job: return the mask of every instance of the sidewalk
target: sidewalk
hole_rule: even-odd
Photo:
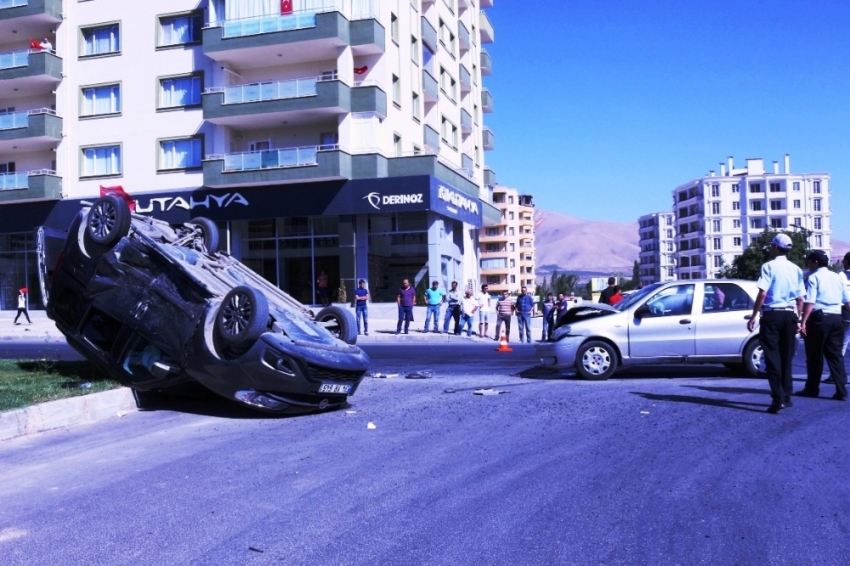
[[[473,334],[471,338],[466,336],[465,331],[462,336],[453,336],[454,321],[450,321],[449,334],[423,333],[427,309],[423,306],[414,307],[414,321],[410,325],[409,334],[395,335],[398,316],[397,306],[393,303],[378,303],[369,305],[369,336],[360,335],[356,343],[364,345],[389,342],[449,342],[457,344],[483,342],[487,340],[478,336],[478,324],[477,313],[473,326]],[[13,324],[16,311],[0,311],[0,340],[18,340],[54,342],[61,343],[65,341],[64,335],[59,331],[43,310],[28,311],[32,324],[28,324],[23,314],[18,321],[18,325]],[[531,324],[533,341],[540,341],[542,330],[542,317],[534,317]],[[510,342],[518,342],[518,325],[515,316],[511,322]],[[490,340],[496,340],[495,331],[495,312],[491,312],[488,332]],[[438,323],[438,327],[442,332],[446,306],[442,306]],[[314,313],[318,312],[322,307],[318,305],[311,307]],[[354,309],[348,306],[338,305],[348,310],[354,315]]]

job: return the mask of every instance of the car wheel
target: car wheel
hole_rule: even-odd
[[[86,221],[86,233],[91,242],[105,249],[111,249],[118,241],[129,233],[131,222],[131,213],[126,203],[121,199],[113,195],[107,195],[96,200],[89,211]]]
[[[340,340],[349,344],[355,344],[357,339],[356,322],[354,316],[348,311],[342,308],[335,306],[330,306],[322,309],[313,319],[318,322],[329,322],[333,323],[324,327]]]
[[[617,368],[617,355],[614,349],[610,344],[599,341],[590,341],[581,346],[577,353],[576,368],[579,375],[583,378],[591,380],[606,380],[614,373]]]
[[[219,249],[219,231],[214,221],[204,217],[196,217],[191,220],[190,224],[193,224],[201,233],[204,246],[207,253],[212,254],[216,253]]]
[[[242,352],[247,351],[267,328],[269,316],[269,308],[267,298],[255,289],[247,286],[239,286],[232,289],[224,298],[217,314],[215,324],[216,331],[221,340],[234,349]]]
[[[743,361],[743,366],[746,373],[756,378],[759,374],[760,368],[764,353],[761,344],[758,339],[754,339],[744,348]]]

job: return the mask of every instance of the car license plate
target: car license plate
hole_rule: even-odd
[[[351,385],[345,384],[323,383],[319,389],[319,393],[348,394],[351,388]]]

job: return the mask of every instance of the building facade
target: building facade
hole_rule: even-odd
[[[640,249],[639,266],[640,285],[645,285],[656,282],[664,282],[676,279],[676,244],[675,240],[676,230],[675,215],[671,212],[658,212],[639,217],[639,243]]]
[[[677,273],[679,279],[712,278],[718,276],[723,265],[730,265],[766,228],[779,231],[804,228],[812,232],[808,242],[812,248],[824,250],[828,255],[831,251],[830,234],[829,175],[824,173],[795,174],[791,172],[790,157],[786,154],[782,173],[778,162],[774,161],[771,172],[766,170],[762,159],[746,159],[746,167],[736,168],[732,157],[720,165],[719,177],[713,170],[706,176],[676,187],[672,192],[676,227]]]
[[[333,287],[344,286],[351,298],[356,279],[367,279],[374,300],[394,300],[399,281],[478,281],[478,229],[500,219],[486,190],[484,152],[494,146],[494,134],[483,126],[483,114],[492,109],[492,97],[481,84],[493,65],[481,45],[494,41],[494,31],[484,9],[492,0],[150,0],[143,2],[108,2],[104,0],[7,0],[0,5],[0,309],[12,309],[17,288],[37,289],[33,229],[42,223],[65,227],[83,200],[94,200],[103,187],[119,185],[137,201],[137,210],[175,223],[203,215],[220,223],[230,253],[304,303],[314,303],[316,274],[325,270]],[[33,293],[30,308],[40,306]]]
[[[500,210],[501,218],[495,226],[483,227],[480,237],[481,275],[480,283],[488,285],[490,294],[499,293],[506,290],[511,293],[518,292],[521,286],[526,286],[533,292],[535,285],[535,256],[534,207],[531,195],[520,194],[516,189],[499,186],[494,186],[492,197],[493,204]]]

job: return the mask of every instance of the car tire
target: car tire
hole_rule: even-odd
[[[131,222],[131,213],[126,203],[121,199],[113,195],[107,195],[96,200],[92,205],[87,215],[86,222],[86,236],[88,240],[96,245],[101,251],[110,249],[129,233]]]
[[[216,332],[220,339],[234,351],[243,353],[248,350],[267,329],[269,317],[268,299],[256,289],[246,286],[237,286],[225,295],[217,313],[215,323]]]
[[[582,378],[590,380],[607,380],[616,371],[618,364],[618,360],[616,351],[610,344],[600,341],[589,341],[582,345],[577,352],[576,363],[576,368],[578,373]]]
[[[329,306],[322,309],[313,319],[318,322],[327,322],[332,321],[335,325],[325,326],[332,334],[340,340],[349,344],[355,344],[357,339],[356,321],[353,315],[348,310],[335,306]]]
[[[219,231],[217,226],[214,221],[204,217],[197,217],[192,219],[190,223],[199,228],[203,236],[203,242],[207,253],[212,254],[216,253],[219,249]]]
[[[743,359],[743,370],[749,375],[753,377],[758,377],[760,373],[760,363],[763,356],[763,349],[758,339],[752,339],[747,345],[744,350]]]

